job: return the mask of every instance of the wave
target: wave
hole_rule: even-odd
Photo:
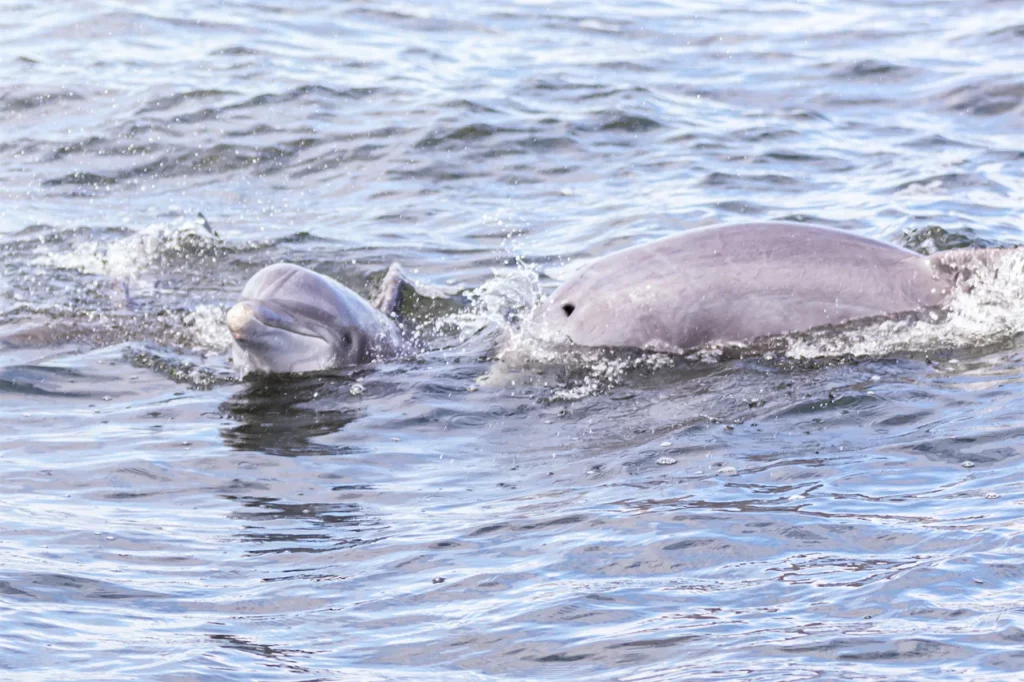
[[[195,265],[195,258],[216,259],[218,252],[224,248],[222,241],[203,216],[164,223],[154,223],[139,231],[109,242],[91,240],[79,243],[69,251],[55,251],[46,246],[30,263],[51,268],[74,270],[82,273],[101,275],[123,281],[138,281],[144,272],[157,266],[166,267],[174,260]]]

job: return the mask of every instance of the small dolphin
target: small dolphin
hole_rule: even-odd
[[[634,348],[681,352],[712,344],[733,344],[867,318],[896,314],[943,306],[970,275],[971,267],[994,260],[999,249],[967,249],[924,256],[896,246],[835,229],[792,223],[779,222],[724,225],[697,229],[614,253],[590,263],[561,285],[538,310],[534,318],[544,336],[582,346]]]
[[[262,268],[244,286],[239,302],[227,312],[226,321],[233,338],[233,362],[242,375],[250,372],[279,373],[318,371],[391,357],[400,353],[404,346],[398,325],[389,315],[396,307],[404,277],[396,264],[390,268],[381,287],[381,293],[373,305],[335,280],[295,264],[279,263]]]

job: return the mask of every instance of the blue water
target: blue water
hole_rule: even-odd
[[[998,273],[941,319],[801,338],[763,356],[736,358],[712,350],[689,357],[557,353],[533,344],[520,323],[535,303],[582,262],[629,245],[715,222],[787,218],[834,226],[922,251],[1024,243],[1024,14],[1016,1],[449,3],[93,2],[0,5],[0,520],[0,678],[7,680],[887,680],[1011,680],[1024,673],[1024,490],[1022,486],[1024,269]],[[327,374],[239,381],[229,362],[223,316],[251,273],[279,259],[303,263],[370,295],[393,260],[421,284],[465,295],[464,307],[416,299],[406,306],[418,347],[412,358]]]

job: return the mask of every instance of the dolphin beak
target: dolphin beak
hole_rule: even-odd
[[[254,326],[259,324],[255,308],[252,304],[246,301],[242,301],[233,306],[226,315],[226,322],[233,338],[237,341],[245,341],[250,336]]]

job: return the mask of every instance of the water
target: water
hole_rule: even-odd
[[[424,680],[573,679],[622,680],[1009,680],[1024,669],[1021,449],[1024,266],[990,274],[980,292],[958,301],[948,316],[796,338],[762,356],[709,350],[691,357],[551,353],[524,337],[518,322],[542,294],[586,259],[683,229],[741,219],[807,219],[922,250],[1024,242],[1024,20],[1016,1],[472,3],[93,2],[0,5],[0,633],[0,678],[14,680]],[[249,274],[278,259],[308,264],[369,295],[392,260],[423,285],[467,292],[468,307],[412,302],[419,352],[400,361],[322,375],[239,382],[228,362],[221,319]]]

